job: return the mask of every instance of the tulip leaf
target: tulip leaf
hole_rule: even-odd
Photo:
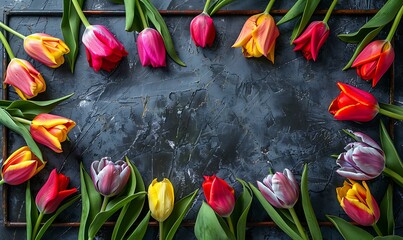
[[[147,214],[133,232],[127,239],[128,240],[134,240],[143,239],[144,236],[148,227],[148,223],[151,215],[151,213],[149,210]]]
[[[307,0],[306,3],[303,13],[301,18],[295,26],[291,36],[290,44],[292,44],[295,39],[300,35],[305,28],[308,23],[309,23],[310,19],[314,12],[320,2],[320,0]]]
[[[380,123],[380,137],[382,148],[385,154],[385,161],[386,167],[390,169],[396,173],[401,176],[403,176],[403,166],[402,162],[392,141],[382,121]]]
[[[209,7],[207,11],[208,15],[212,16],[214,14],[223,7],[235,1],[236,0],[218,0],[214,2],[209,6]]]
[[[48,219],[40,229],[35,237],[35,240],[40,240],[46,231],[57,217],[57,216],[67,208],[73,204],[74,202],[80,198],[80,195],[77,195],[64,204],[58,207],[57,211]]]
[[[229,240],[227,239],[235,240],[235,238],[221,217],[217,215],[214,211],[208,204],[203,201],[201,208],[199,210],[196,220],[194,230],[197,239],[206,240],[214,239],[215,240]]]
[[[301,198],[303,209],[308,227],[313,240],[319,240],[323,239],[317,219],[314,211],[312,205],[309,194],[308,187],[308,167],[306,163],[305,162],[301,180]]]
[[[389,184],[385,194],[381,202],[380,207],[380,217],[377,223],[383,235],[393,235],[394,233],[395,224],[393,210],[393,185]]]
[[[236,201],[234,209],[231,215],[232,222],[235,224],[236,228],[236,239],[239,240],[245,240],[246,228],[247,217],[252,201],[252,195],[251,191],[246,182],[241,179],[236,178],[238,182],[240,182],[243,188],[243,191]]]
[[[66,43],[70,50],[70,51],[66,56],[68,63],[69,63],[71,72],[74,72],[75,64],[78,53],[79,47],[79,33],[81,21],[75,9],[71,0],[63,0],[63,13],[61,23],[61,30],[64,38],[64,42]],[[84,0],[77,0],[81,8],[83,6]]]
[[[33,229],[33,227],[37,220],[38,216],[38,211],[34,200],[30,190],[30,181],[28,180],[27,182],[25,198],[26,204],[26,229],[27,239],[32,239]]]
[[[296,226],[290,226],[290,223],[288,219],[284,219],[276,210],[271,204],[267,202],[267,201],[258,189],[250,183],[249,184],[249,185],[253,192],[256,197],[259,201],[270,217],[279,227],[282,230],[290,237],[295,240],[296,239],[301,240],[302,238],[296,229]]]
[[[174,208],[171,214],[163,223],[163,233],[160,233],[165,237],[162,239],[167,240],[172,240],[183,219],[191,206],[192,206],[194,199],[198,192],[198,189],[192,193],[183,198],[176,203],[175,202]]]
[[[287,22],[292,20],[295,18],[300,16],[303,12],[305,8],[307,0],[298,0],[287,12],[278,22],[277,25],[280,25]]]
[[[345,240],[354,240],[358,239],[363,240],[371,240],[374,238],[371,234],[359,227],[351,224],[343,219],[338,217],[334,216],[327,215],[327,217],[334,225]]]
[[[186,66],[186,64],[177,56],[171,36],[166,24],[159,12],[149,0],[139,0],[145,5],[146,9],[145,13],[149,19],[153,24],[157,30],[162,36],[168,55],[178,64],[181,66]]]
[[[372,239],[375,240],[403,240],[403,237],[401,236],[393,235],[390,235],[386,236],[378,236]]]
[[[132,195],[126,197],[120,201],[111,208],[104,211],[100,212],[97,214],[92,222],[89,227],[88,234],[89,238],[94,238],[96,234],[108,218],[112,216],[113,214],[119,210],[125,205],[127,204],[134,199],[138,197],[143,196],[147,193],[145,192],[139,192]]]
[[[124,0],[125,14],[125,30],[130,32],[133,31],[133,26],[135,15],[135,0]]]

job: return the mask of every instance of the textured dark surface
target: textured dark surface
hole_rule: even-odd
[[[293,52],[288,40],[294,23],[281,25],[276,47],[275,65],[264,59],[244,59],[240,49],[230,48],[248,16],[214,16],[218,36],[213,47],[209,49],[196,48],[190,39],[188,27],[192,16],[164,16],[172,35],[178,54],[188,64],[185,68],[178,66],[169,58],[167,68],[155,69],[142,67],[138,59],[135,34],[124,32],[124,17],[89,16],[90,23],[106,25],[125,46],[129,54],[113,72],[94,72],[87,64],[84,48],[80,49],[75,74],[70,73],[67,63],[55,70],[31,60],[47,81],[47,92],[38,96],[38,100],[52,99],[74,92],[74,96],[52,112],[73,119],[78,124],[69,134],[71,141],[63,144],[64,153],[56,154],[47,149],[42,148],[48,162],[46,168],[34,178],[32,190],[36,193],[54,167],[71,178],[71,186],[79,187],[79,162],[83,161],[87,171],[91,162],[105,156],[109,156],[116,161],[126,155],[139,169],[147,186],[155,178],[168,177],[174,185],[177,198],[183,197],[201,186],[203,175],[216,174],[232,184],[239,194],[240,186],[235,182],[237,177],[253,183],[264,178],[270,166],[280,172],[286,167],[292,169],[299,181],[303,163],[309,163],[309,189],[315,210],[320,221],[327,221],[325,214],[337,215],[348,219],[337,202],[335,188],[342,185],[343,179],[335,173],[336,166],[335,161],[330,155],[339,153],[350,139],[340,130],[344,128],[365,132],[379,142],[378,132],[379,118],[364,124],[335,121],[327,111],[329,104],[338,93],[336,82],[341,81],[371,92],[382,102],[389,102],[389,76],[384,77],[375,89],[358,77],[354,70],[341,71],[355,49],[355,45],[345,44],[337,39],[336,34],[356,31],[369,17],[352,15],[332,17],[329,23],[332,33],[320,53],[317,62],[307,62],[299,52]],[[45,32],[61,38],[60,17],[34,16],[9,16],[10,26],[25,35],[36,32]],[[31,0],[27,1],[2,0],[0,17],[4,10],[62,10],[62,1]],[[10,221],[25,222],[24,185],[10,188],[9,203]],[[398,104],[402,104],[402,90],[401,29],[396,36],[395,97]],[[247,231],[247,239],[288,239],[278,228],[268,227],[255,227]],[[164,1],[154,1],[158,9],[183,10],[193,10],[202,9],[204,1]],[[336,9],[372,9],[381,7],[383,1],[341,0]],[[56,227],[48,230],[45,239],[76,239],[77,227],[65,228]],[[123,10],[123,6],[111,4],[105,0],[87,1],[84,9],[103,10]],[[25,237],[25,228],[7,228],[1,225],[0,232],[1,239],[21,239]],[[77,203],[58,218],[58,222],[79,222],[81,204]],[[238,1],[225,9],[264,9],[266,2],[254,1]],[[402,233],[402,191],[395,191],[398,232]],[[387,181],[380,178],[370,184],[377,201],[382,197]],[[269,220],[258,204],[254,204],[249,216],[250,222]],[[29,59],[23,50],[21,40],[11,35],[9,39],[16,56]],[[399,152],[403,153],[402,123],[395,123],[396,146]],[[13,151],[24,144],[19,136],[9,134],[9,152]],[[176,239],[194,239],[193,228],[185,227],[179,229]],[[201,190],[197,201],[187,216],[186,220],[194,220],[204,196]],[[324,239],[341,239],[334,228],[323,227]],[[274,9],[288,9],[292,3],[288,1],[279,1],[274,5]],[[99,235],[99,239],[108,239],[110,228],[104,228]],[[156,239],[158,232],[151,228],[147,234],[147,239]],[[10,91],[10,99],[16,99],[16,94]],[[327,3],[320,6],[327,9]],[[313,16],[317,20],[323,16]]]

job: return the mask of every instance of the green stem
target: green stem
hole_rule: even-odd
[[[391,169],[386,167],[385,167],[383,171],[385,174],[392,178],[401,186],[403,186],[403,177],[401,176],[397,173]]]
[[[290,212],[295,224],[296,224],[298,230],[301,236],[304,240],[308,240],[307,236],[306,235],[305,231],[301,224],[297,215],[293,207],[289,209],[289,213]]]
[[[350,131],[346,129],[342,129],[342,131],[352,138],[356,141],[359,142],[360,141],[357,136],[356,136]]]
[[[101,212],[105,211],[107,204],[109,200],[109,197],[105,196],[103,200],[103,202],[101,208]]]
[[[379,235],[377,236],[383,236],[382,232],[381,231],[377,225],[376,223],[372,225],[372,226],[377,234]]]
[[[204,6],[203,13],[208,14],[208,11],[207,13],[211,0],[207,0]]]
[[[0,27],[1,27],[11,33],[17,36],[22,39],[26,39],[24,38],[27,37],[18,32],[6,25],[2,22],[0,20]]]
[[[163,222],[159,222],[159,238],[160,240],[164,240],[163,231]]]
[[[333,1],[326,14],[323,20],[324,23],[327,23],[329,19],[334,8],[338,1],[337,0],[333,0]]]
[[[0,185],[4,184],[5,182],[3,178],[1,181],[0,179]]]
[[[143,11],[140,5],[139,0],[135,0],[135,4],[138,6],[136,6],[139,12],[139,13],[141,20],[144,29],[149,27],[148,26],[148,25]]]
[[[17,117],[12,117],[12,119],[19,122],[24,124],[31,125],[31,121],[28,120],[23,118]]]
[[[88,22],[88,21],[83,12],[80,6],[80,5],[77,0],[72,0],[72,2],[74,6],[79,17],[83,23],[86,28],[90,26],[92,25]]]
[[[276,0],[270,0],[265,10],[264,11],[265,14],[269,14],[270,11],[275,1]]]
[[[387,110],[382,108],[379,108],[379,113],[386,116],[399,120],[403,120],[403,115],[390,111]]]
[[[397,14],[395,18],[392,26],[390,30],[386,39],[386,41],[391,41],[400,22],[401,18],[403,14],[403,4],[402,6]]]
[[[39,215],[35,224],[32,236],[32,239],[36,239],[35,238],[37,234],[41,223],[44,215],[44,213],[42,210]]]
[[[7,40],[1,30],[0,32],[0,39],[3,44],[3,45],[7,52],[10,58],[11,59],[15,58],[15,57]]]
[[[235,237],[235,233],[233,224],[232,220],[230,216],[229,216],[227,217],[226,218],[226,219],[228,223],[228,225],[230,229],[231,233],[233,233]]]

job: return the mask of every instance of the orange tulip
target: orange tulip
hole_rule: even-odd
[[[251,16],[244,25],[238,38],[232,47],[242,47],[242,51],[245,57],[260,57],[263,55],[267,58],[274,64],[274,55],[276,39],[279,35],[279,31],[273,18],[270,14],[266,13],[262,13]]]
[[[68,133],[76,124],[75,122],[69,119],[60,116],[49,114],[43,113],[36,116],[32,121],[30,127],[30,132],[32,136],[35,141],[44,145],[50,148],[54,151],[58,153],[62,152],[61,142],[64,142],[67,138]]]

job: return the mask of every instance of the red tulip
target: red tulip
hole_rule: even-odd
[[[139,57],[141,62],[142,66],[146,66],[150,65],[153,67],[166,67],[166,51],[163,39],[161,35],[157,30],[150,28],[146,28],[140,32],[137,39],[137,45]]]
[[[347,120],[363,122],[367,122],[373,119],[378,113],[380,108],[376,99],[373,95],[357,88],[344,83],[338,82],[337,84],[341,92],[337,98],[333,100],[329,107],[328,111],[333,114],[335,119],[340,120]]]
[[[235,205],[234,189],[227,184],[224,180],[215,176],[204,176],[205,181],[203,182],[202,186],[206,200],[212,209],[219,215],[223,217],[227,217],[231,215]]]
[[[190,24],[190,29],[191,37],[196,46],[200,46],[204,48],[207,44],[210,48],[211,47],[214,41],[216,35],[216,31],[214,25],[213,20],[209,15],[205,13],[201,13],[192,20]]]
[[[330,31],[328,26],[326,22],[320,21],[313,21],[307,28],[297,39],[292,42],[297,46],[294,49],[295,52],[301,50],[304,56],[308,60],[312,60],[316,61],[318,54],[319,50],[328,38]]]
[[[395,55],[394,50],[390,42],[386,40],[376,40],[367,45],[357,57],[353,62],[352,67],[356,67],[357,73],[362,79],[367,80],[372,80],[372,87],[375,87],[378,82],[381,78],[386,72],[392,64],[394,60]]]
[[[82,37],[82,41],[86,48],[87,59],[90,65],[95,71],[99,71],[101,69],[105,70],[109,72],[113,70],[118,64],[121,61],[122,57],[127,56],[128,54],[124,47],[106,27],[101,25],[91,25],[85,29]]]
[[[67,189],[69,182],[69,178],[62,174],[57,173],[56,169],[53,169],[47,181],[40,190],[37,195],[35,201],[37,207],[39,211],[45,214],[49,214],[54,212],[58,207],[63,200],[69,196],[77,192],[77,188]]]

